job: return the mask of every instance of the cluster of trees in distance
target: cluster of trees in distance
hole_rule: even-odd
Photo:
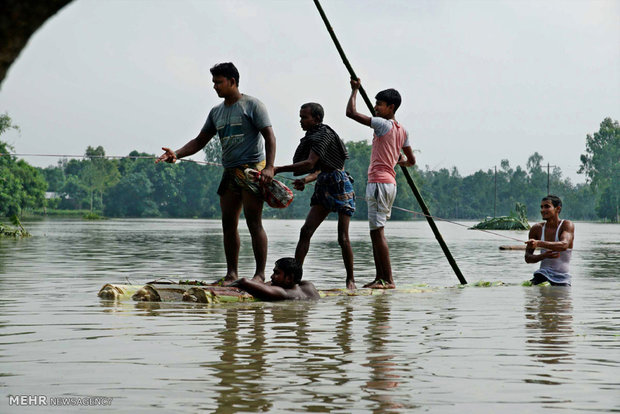
[[[124,158],[117,159],[106,157],[104,147],[87,147],[83,159],[62,159],[55,166],[36,168],[11,156],[0,156],[0,216],[20,214],[25,211],[80,210],[96,211],[110,217],[163,217],[216,218],[220,215],[217,191],[223,167],[192,162],[179,162],[175,164],[154,163],[154,155],[134,151]],[[530,219],[538,219],[540,200],[547,192],[547,186],[564,200],[563,217],[579,220],[603,220],[618,221],[618,202],[620,191],[620,125],[607,117],[595,133],[586,137],[586,152],[581,157],[581,172],[587,176],[587,183],[573,185],[556,166],[548,174],[541,155],[536,153],[530,156],[525,167],[511,166],[508,160],[502,160],[499,168],[478,171],[463,178],[456,168],[435,170],[415,168],[409,169],[432,214],[442,218],[479,220],[489,216],[510,214],[518,201],[526,205]],[[366,141],[347,142],[350,157],[345,167],[353,177],[355,190],[358,197],[355,219],[366,219],[365,190],[371,147]],[[280,210],[266,207],[264,218],[304,218],[308,211],[313,188],[309,185],[304,192],[295,191],[295,200],[288,208]],[[421,211],[402,174],[396,173],[399,190],[395,205],[410,210]],[[213,164],[219,161],[219,143],[214,139],[205,149],[205,159]],[[392,217],[396,220],[407,220],[422,217],[396,208]],[[1,115],[0,134],[9,128],[15,128],[7,114]],[[11,148],[0,140],[0,153],[6,154]],[[291,176],[277,176],[282,181],[290,186]],[[44,199],[45,191],[55,194],[53,198]]]

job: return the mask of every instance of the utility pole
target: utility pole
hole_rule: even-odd
[[[497,168],[498,167],[494,166],[495,173],[494,174],[494,216],[493,216],[495,219],[496,215],[496,209],[497,191]]]
[[[554,165],[552,166],[548,163],[547,168],[547,195],[551,194],[550,193],[550,167],[554,167],[558,167]]]

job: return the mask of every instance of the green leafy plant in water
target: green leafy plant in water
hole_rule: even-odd
[[[31,235],[23,226],[20,221],[17,215],[11,215],[10,220],[14,227],[6,226],[0,223],[0,236],[18,238],[30,237]]]
[[[472,227],[472,229],[495,230],[528,230],[530,226],[527,219],[527,210],[525,205],[521,203],[516,203],[515,212],[511,211],[510,215],[486,219]]]
[[[500,281],[493,282],[491,281],[485,281],[481,280],[472,284],[472,286],[481,287],[485,287],[500,286],[504,285],[504,282]]]
[[[547,286],[551,286],[551,284],[547,281],[541,283],[537,285],[534,285],[529,279],[528,281],[524,281],[522,284],[522,286],[526,287],[539,286],[543,287]]]
[[[102,220],[103,218],[103,217],[96,213],[92,212],[88,212],[81,217],[86,220]]]

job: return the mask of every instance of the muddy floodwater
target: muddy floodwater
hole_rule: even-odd
[[[418,293],[394,292],[388,295],[328,297],[316,302],[211,304],[112,302],[99,300],[97,292],[106,282],[143,283],[157,278],[214,280],[224,275],[225,263],[219,221],[199,220],[42,220],[23,223],[34,236],[24,240],[0,239],[0,413],[56,412],[200,412],[229,413],[258,412],[408,413],[413,412],[454,413],[620,412],[620,225],[577,223],[571,272],[573,287],[522,287],[537,266],[524,263],[522,251],[499,251],[498,246],[516,242],[446,223],[438,225],[469,285],[461,288],[426,222],[389,222],[386,229],[397,286],[401,288],[424,284]],[[324,222],[313,239],[303,276],[321,289],[344,287],[345,274],[336,238],[336,221]],[[301,221],[265,220],[269,242],[268,271],[277,258],[293,255]],[[375,272],[366,221],[354,221],[351,230],[358,287],[372,279]],[[251,277],[254,265],[247,228],[241,223],[240,274]],[[498,232],[524,240],[527,232]],[[475,286],[477,281],[504,282],[490,287]]]

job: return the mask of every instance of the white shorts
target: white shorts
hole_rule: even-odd
[[[388,219],[390,218],[392,206],[396,197],[397,191],[396,185],[391,183],[368,183],[366,190],[366,198],[368,210],[368,217],[370,230],[375,230],[384,227]]]

